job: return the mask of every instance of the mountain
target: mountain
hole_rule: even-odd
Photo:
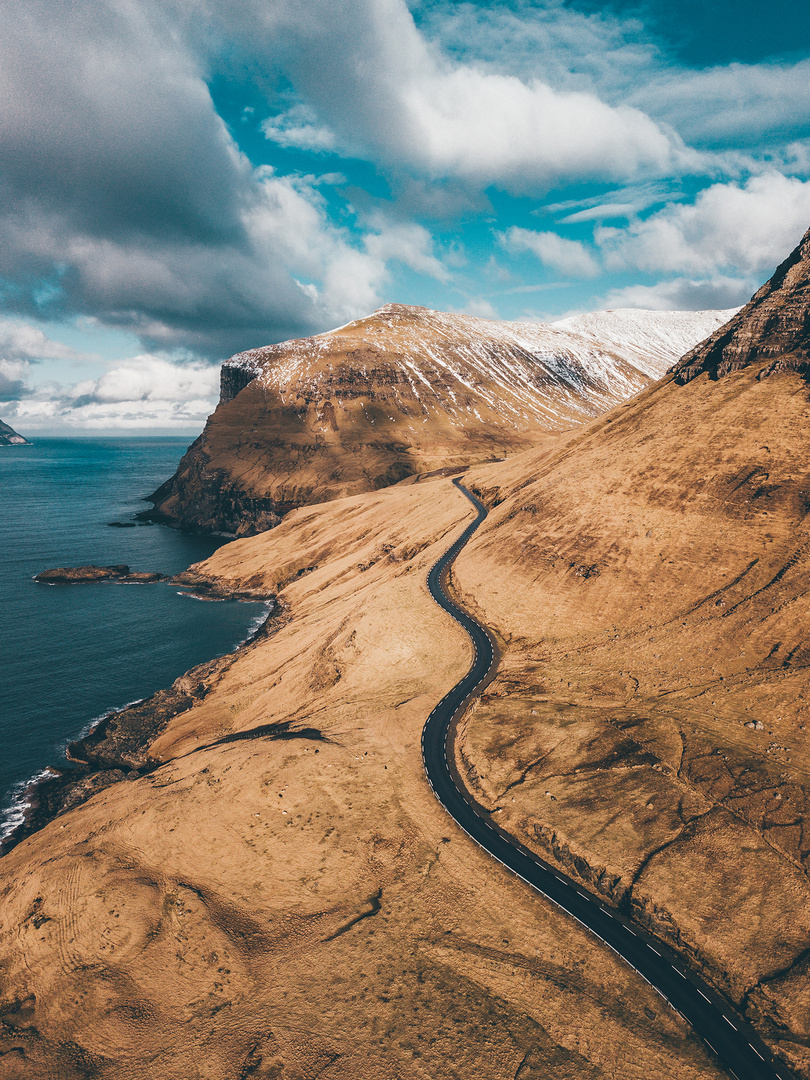
[[[426,784],[419,744],[426,717],[472,661],[469,640],[429,597],[425,574],[471,520],[469,504],[444,476],[291,510],[278,527],[221,547],[186,578],[187,585],[276,595],[268,626],[239,652],[188,672],[174,687],[113,717],[70,751],[81,762],[48,820],[5,856],[0,929],[0,1057],[15,1075],[144,1080],[198,1076],[423,1078],[657,1077],[716,1080],[725,1075],[710,1049],[644,980],[593,935],[486,855],[448,818]],[[469,468],[466,481],[486,499],[490,513],[451,571],[451,589],[490,628],[500,654],[497,674],[452,734],[456,768],[484,815],[670,944],[743,1011],[797,1078],[810,1079],[810,761],[806,732],[810,716],[810,443],[805,376],[783,360],[804,346],[789,330],[737,370],[668,375],[625,403],[506,459]]]
[[[554,324],[504,323],[391,304],[370,316],[327,333],[239,354],[222,365],[222,401],[172,477],[151,497],[156,507],[146,516],[185,528],[245,535],[273,526],[293,507],[381,488],[415,474],[500,458],[535,445],[539,438],[590,419],[659,378],[682,353],[726,321],[733,312],[606,312]]]
[[[0,445],[27,445],[29,441],[20,435],[9,426],[0,420]]]

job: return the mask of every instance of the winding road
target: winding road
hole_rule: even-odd
[[[472,696],[481,690],[497,667],[496,650],[486,629],[451,600],[443,588],[447,569],[487,515],[486,507],[456,479],[452,481],[474,506],[478,516],[431,569],[426,582],[434,600],[465,629],[473,642],[474,660],[470,670],[437,705],[428,718],[422,733],[422,753],[426,776],[439,802],[476,843],[521,879],[583,925],[635,969],[700,1035],[726,1071],[738,1080],[794,1080],[792,1073],[776,1060],[748,1023],[718,994],[685,965],[682,959],[608,906],[584,891],[501,829],[455,780],[448,755],[453,720],[463,712]]]

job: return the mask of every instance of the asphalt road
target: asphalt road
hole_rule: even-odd
[[[465,709],[468,699],[481,688],[496,667],[495,649],[486,629],[453,602],[444,591],[443,578],[448,567],[487,515],[486,507],[456,479],[454,483],[476,508],[478,516],[428,573],[427,585],[435,601],[468,632],[474,647],[474,663],[465,677],[446,695],[429,716],[422,733],[422,753],[427,778],[439,802],[473,840],[526,883],[568,913],[627,962],[695,1029],[730,1075],[738,1080],[794,1080],[793,1074],[773,1058],[764,1043],[728,1003],[684,964],[683,960],[618,913],[584,891],[499,828],[489,813],[477,806],[452,775],[447,749],[452,720]]]

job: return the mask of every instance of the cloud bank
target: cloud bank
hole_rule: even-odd
[[[328,329],[393,300],[521,318],[535,316],[530,299],[542,295],[551,315],[606,303],[705,308],[740,304],[797,242],[810,220],[810,57],[798,55],[688,68],[636,17],[620,17],[612,7],[581,13],[562,0],[508,0],[496,5],[430,0],[248,0],[7,0],[0,13],[0,319],[0,398],[39,417],[80,424],[193,421],[214,400],[205,365],[245,348]],[[77,383],[69,368],[80,355],[48,338],[48,322],[67,325],[84,316],[141,340],[132,352]]]

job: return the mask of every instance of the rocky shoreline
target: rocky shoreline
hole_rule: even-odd
[[[239,655],[262,639],[275,633],[289,621],[289,611],[272,595],[252,590],[228,589],[220,583],[191,571],[186,571],[172,578],[157,574],[65,578],[63,583],[97,580],[128,581],[162,581],[183,586],[192,594],[213,600],[232,599],[266,603],[269,609],[266,617],[255,631],[229,653],[193,667],[178,678],[170,687],[102,716],[85,736],[67,745],[66,756],[70,764],[62,767],[50,765],[25,788],[23,795],[25,801],[22,819],[5,838],[0,839],[0,857],[4,856],[25,839],[55,819],[80,805],[110,785],[147,775],[162,764],[150,756],[149,747],[174,717],[186,711],[207,696]],[[114,568],[83,567],[64,569],[73,572]]]
[[[276,599],[259,590],[247,589],[232,589],[190,570],[171,576],[158,572],[133,572],[126,563],[110,566],[87,565],[78,567],[66,567],[47,570],[35,575],[34,580],[40,583],[52,585],[80,584],[106,582],[121,584],[146,584],[160,582],[171,585],[179,585],[184,593],[204,599],[216,600],[233,599],[245,602],[263,602]]]

